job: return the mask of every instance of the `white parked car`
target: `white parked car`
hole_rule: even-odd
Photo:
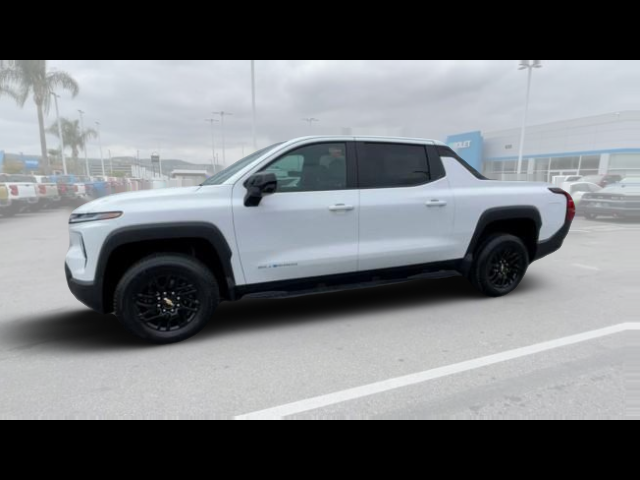
[[[602,187],[596,184],[587,182],[577,182],[568,184],[565,189],[572,197],[576,205],[577,213],[582,215],[583,211],[583,204],[582,200],[585,194],[596,193],[602,190]]]
[[[571,175],[569,176],[565,175],[563,176],[556,176],[552,177],[552,183],[557,186],[566,190],[568,185],[579,181],[583,179],[583,177],[579,175]]]
[[[571,195],[549,184],[488,181],[445,145],[431,140],[389,138],[309,137],[267,147],[245,158],[196,187],[129,193],[100,199],[78,208],[70,217],[70,247],[66,259],[66,273],[70,289],[78,299],[99,312],[113,312],[131,332],[154,343],[178,342],[197,334],[212,317],[220,301],[252,297],[280,297],[405,281],[450,271],[465,275],[482,293],[495,298],[510,293],[520,284],[530,264],[561,248],[576,212]],[[281,184],[277,171],[288,180]]]

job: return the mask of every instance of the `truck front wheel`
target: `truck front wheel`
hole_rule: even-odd
[[[220,301],[219,287],[214,275],[206,266],[196,259],[186,255],[168,254],[149,257],[136,264],[127,271],[117,286],[114,297],[114,310],[121,323],[130,331],[139,337],[152,343],[161,344],[175,343],[188,339],[201,331],[212,317]]]
[[[491,297],[498,297],[506,295],[516,289],[524,277],[530,263],[528,250],[521,239],[512,235],[502,234],[497,234],[486,239],[477,251],[473,265],[469,274],[470,280],[474,286],[484,294]]]

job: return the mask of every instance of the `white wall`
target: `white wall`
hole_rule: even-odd
[[[540,155],[624,149],[640,149],[640,111],[629,111],[584,118],[528,127],[525,145],[525,155]],[[520,128],[508,130],[483,133],[485,141],[484,154],[484,159],[517,157],[519,149]]]

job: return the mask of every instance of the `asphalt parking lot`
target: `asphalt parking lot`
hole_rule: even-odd
[[[518,291],[502,299],[483,299],[462,277],[284,300],[249,300],[221,306],[217,317],[200,336],[184,343],[165,347],[148,346],[125,332],[114,318],[93,313],[76,301],[66,287],[63,265],[67,244],[67,211],[59,210],[0,220],[0,418],[296,418],[403,419],[426,418],[482,419],[620,419],[640,417],[640,347],[638,288],[640,277],[640,222],[577,219],[563,250],[533,265]]]

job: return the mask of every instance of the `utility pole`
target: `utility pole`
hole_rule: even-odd
[[[86,133],[84,125],[84,116],[85,112],[81,110],[78,110],[80,117],[81,127],[82,131],[81,134],[85,137],[84,140],[84,153],[86,168],[87,176],[90,177],[91,175],[89,162],[87,152],[87,144],[88,138],[86,137]]]
[[[56,112],[58,133],[60,140],[60,149],[64,175],[68,175],[67,165],[66,161],[64,140],[63,137],[63,133],[61,125],[61,121],[60,117],[58,101],[59,95],[53,92],[50,93],[54,98]]]
[[[214,174],[217,173],[216,163],[215,140],[215,131],[214,126],[215,122],[219,122],[218,121],[217,119],[210,118],[204,120],[208,122],[211,124],[211,133],[212,155],[212,165]]]
[[[221,123],[222,146],[222,167],[226,166],[226,162],[225,141],[225,133],[224,120],[225,116],[231,116],[234,114],[233,113],[222,111],[218,112],[211,112],[215,115],[219,115],[221,119],[220,121]]]

